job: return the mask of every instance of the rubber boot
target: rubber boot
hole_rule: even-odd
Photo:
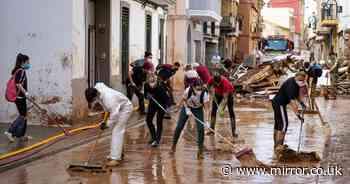
[[[236,132],[236,122],[235,118],[230,118],[231,128],[233,138],[237,138],[238,136],[238,134]]]
[[[203,147],[200,147],[197,153],[197,158],[198,160],[203,159],[204,159],[203,151]]]
[[[274,147],[276,151],[277,146],[285,144],[284,143],[285,133],[281,131],[276,131],[275,129],[274,136],[275,141],[274,139],[275,144]]]
[[[278,131],[276,130],[275,129],[273,134],[274,146],[274,150],[276,150],[277,144],[278,140],[277,142],[277,135]]]
[[[176,153],[176,144],[173,144],[169,153],[172,155]]]

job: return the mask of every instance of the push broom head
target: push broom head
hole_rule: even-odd
[[[93,172],[98,173],[107,172],[106,168],[102,165],[98,164],[89,164],[91,163],[87,164],[86,162],[84,163],[70,164],[67,169],[67,170],[75,172]]]

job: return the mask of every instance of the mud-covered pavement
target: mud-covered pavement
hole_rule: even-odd
[[[197,160],[196,156],[197,148],[194,121],[190,122],[184,131],[177,147],[177,151],[174,156],[169,153],[176,122],[169,120],[164,121],[164,129],[161,146],[157,148],[150,148],[147,144],[149,139],[146,125],[138,126],[128,130],[125,140],[125,156],[123,164],[110,172],[97,174],[67,172],[66,168],[70,162],[84,161],[87,157],[87,153],[92,143],[87,144],[52,155],[19,167],[0,173],[0,183],[17,184],[35,184],[58,183],[67,184],[80,183],[98,184],[106,183],[237,183],[349,183],[350,177],[350,111],[348,105],[350,100],[339,98],[335,101],[325,101],[319,97],[318,102],[321,112],[330,125],[330,129],[323,127],[317,115],[307,115],[302,135],[303,139],[301,150],[306,151],[317,151],[322,158],[322,162],[314,165],[325,167],[329,165],[337,165],[342,168],[343,176],[277,176],[239,176],[235,171],[229,176],[224,176],[221,172],[221,168],[228,164],[234,167],[239,167],[239,162],[232,153],[216,151],[224,145],[215,137],[205,136],[205,159]],[[258,159],[269,164],[273,163],[273,142],[272,138],[273,130],[273,114],[269,103],[253,100],[242,103],[235,109],[240,137],[238,142],[245,142],[252,146]],[[300,124],[293,114],[289,113],[290,121],[285,143],[295,150],[297,149]],[[94,162],[102,162],[109,152],[110,137],[105,137],[100,141],[95,153]],[[228,129],[228,118],[218,118],[218,132],[230,138],[230,133]],[[302,166],[309,165],[308,163],[296,163],[295,166]],[[177,120],[177,114],[174,112],[173,119]],[[130,123],[138,118],[134,116]]]

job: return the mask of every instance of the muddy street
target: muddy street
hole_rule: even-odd
[[[350,135],[348,122],[350,117],[347,105],[350,100],[344,99],[333,101],[325,101],[319,97],[318,102],[323,115],[330,124],[330,128],[322,127],[318,115],[307,115],[302,135],[301,151],[317,151],[323,160],[319,163],[294,163],[289,165],[301,167],[337,165],[342,168],[343,176],[259,176],[246,176],[238,175],[235,170],[228,176],[224,176],[221,170],[228,164],[232,167],[239,167],[239,161],[235,159],[233,154],[224,150],[227,146],[216,136],[205,136],[205,152],[203,160],[198,160],[196,156],[197,148],[194,123],[192,119],[187,125],[180,139],[175,155],[169,154],[176,121],[168,120],[164,123],[165,127],[160,148],[152,148],[147,145],[149,139],[147,127],[141,122],[141,126],[134,126],[127,130],[124,149],[125,156],[122,165],[106,173],[86,173],[72,172],[65,170],[70,162],[83,162],[87,157],[87,153],[93,143],[87,144],[52,155],[4,172],[0,174],[1,179],[0,183],[23,184],[65,183],[84,183],[95,184],[102,183],[234,183],[346,183],[349,178],[350,156],[349,143],[348,139]],[[235,110],[237,117],[239,135],[238,142],[244,142],[252,146],[258,159],[269,164],[273,163],[273,114],[268,102],[262,102],[255,100],[242,102],[238,102],[238,106]],[[300,125],[299,120],[290,113],[290,124],[288,133],[286,137],[286,144],[296,150],[298,145],[298,136]],[[104,161],[109,152],[110,137],[107,136],[100,140],[93,158],[93,163],[99,163]],[[218,118],[218,132],[229,138],[228,123],[228,118]],[[177,120],[177,114],[173,113],[172,118]]]

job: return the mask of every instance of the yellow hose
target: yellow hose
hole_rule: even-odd
[[[60,133],[60,134],[50,137],[44,140],[27,147],[11,152],[3,154],[0,154],[0,160],[6,159],[13,156],[20,154],[25,152],[36,148],[46,144],[52,141],[61,137],[66,136],[65,133]],[[100,124],[101,123],[97,123],[97,124],[90,125],[74,129],[68,131],[70,134],[78,132],[89,129],[99,128]],[[104,121],[108,119],[106,118],[109,118],[109,112],[105,112],[104,115]],[[138,109],[137,107],[132,110],[136,111]],[[148,104],[149,103],[145,103],[146,108]]]
[[[50,137],[44,140],[27,147],[21,149],[8,153],[0,155],[0,160],[2,160],[16,155],[30,150],[34,149],[50,142],[61,137],[66,136],[64,133],[60,133],[60,134]],[[89,129],[91,129],[99,127],[99,124],[93,124],[95,125],[91,125],[78,128],[74,129],[69,131],[69,133],[73,133]]]

